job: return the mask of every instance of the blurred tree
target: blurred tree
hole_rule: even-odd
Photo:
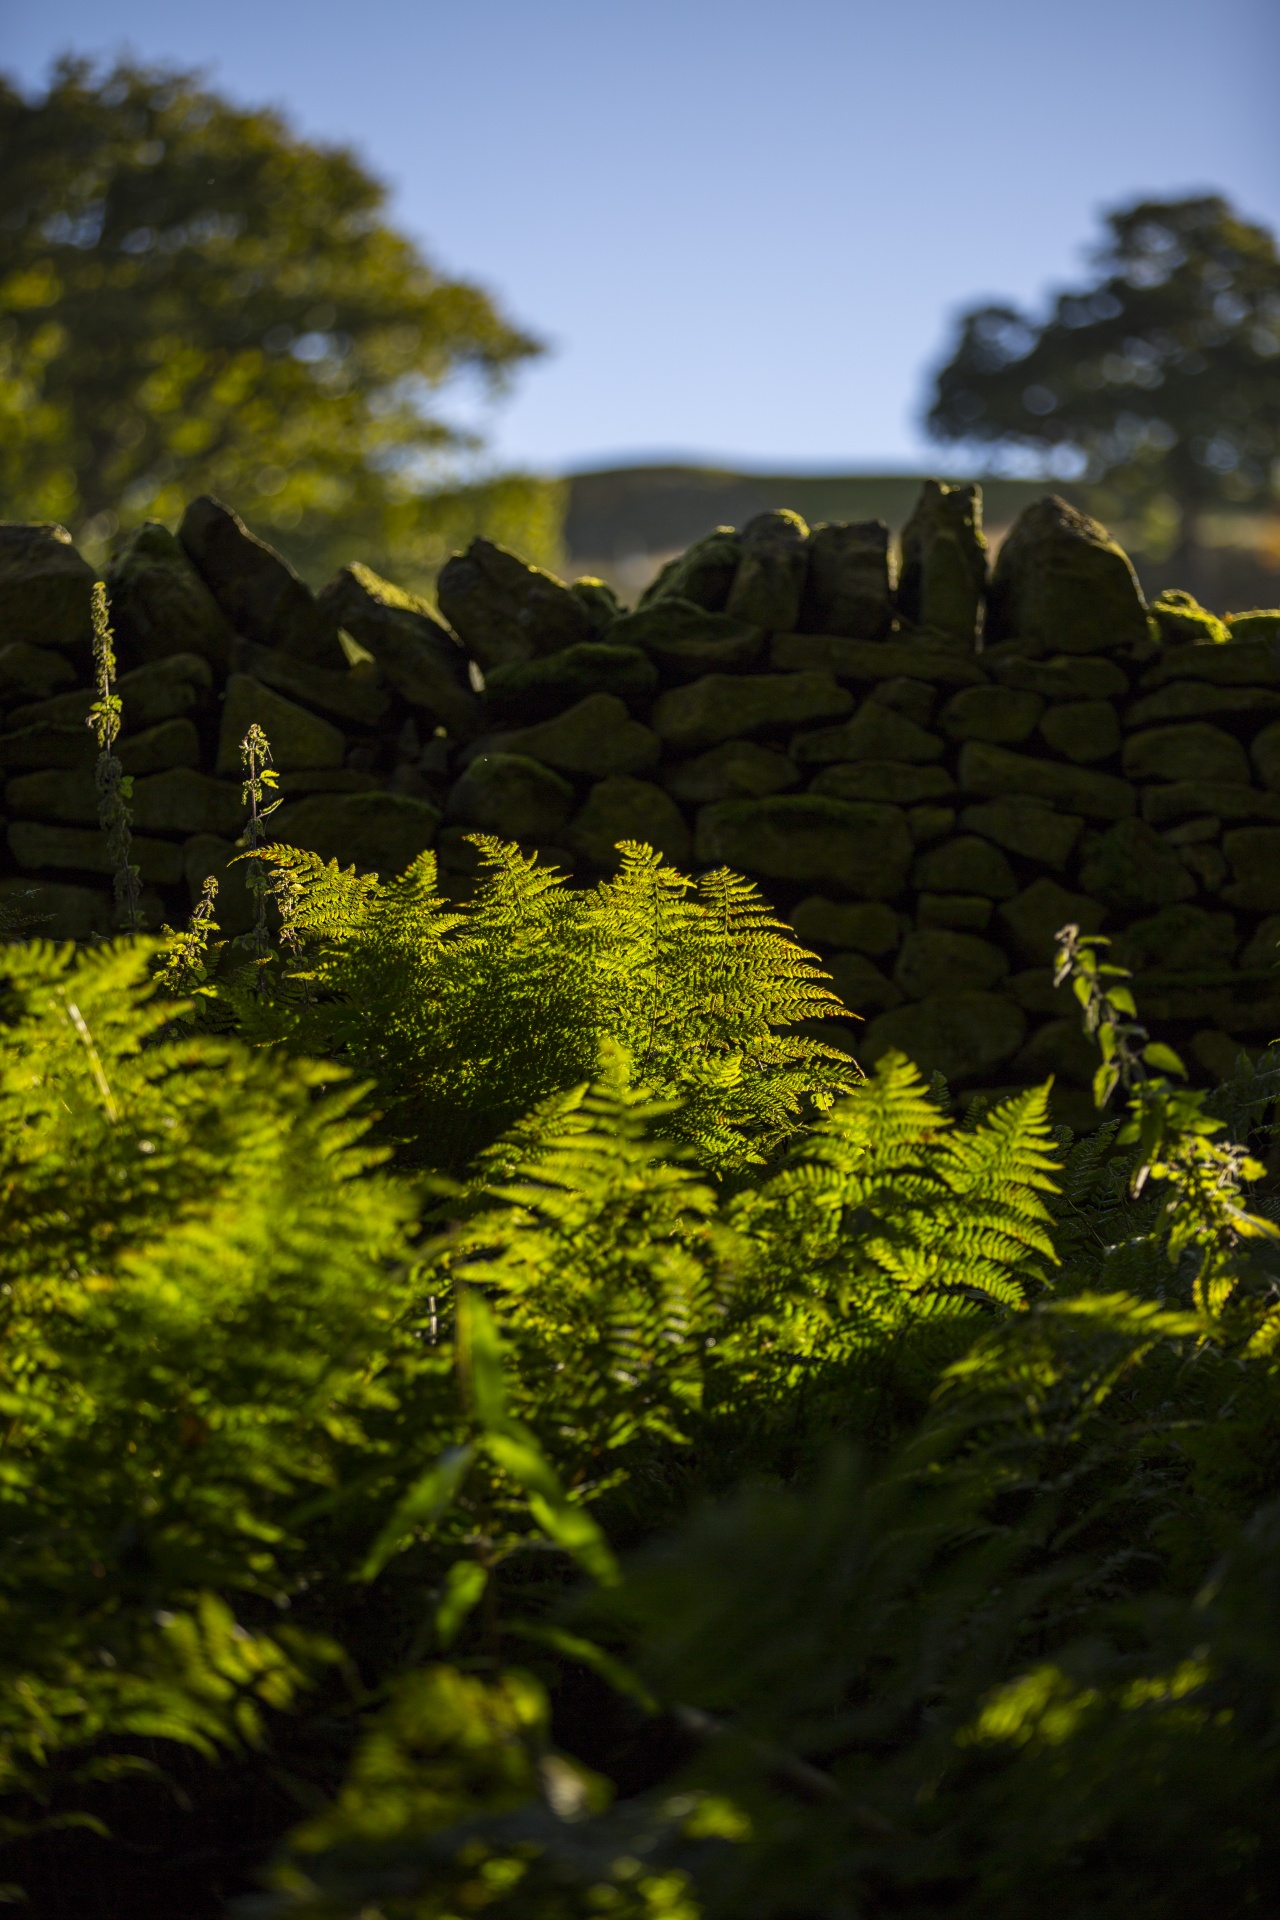
[[[556,541],[553,489],[516,475],[491,486],[457,484],[458,458],[479,444],[445,423],[431,403],[443,383],[472,373],[494,388],[540,345],[509,322],[480,288],[444,278],[382,217],[387,193],[347,149],[300,141],[275,112],[237,108],[184,71],[120,64],[108,73],[71,57],[55,66],[45,96],[31,100],[0,76],[0,515],[62,520],[91,550],[142,517],[174,520],[196,492],[218,492],[312,572],[352,556],[421,573],[482,524],[509,542],[544,551]]]
[[[1098,511],[1138,524],[1152,553],[1190,540],[1193,513],[1214,506],[1269,505],[1280,496],[1280,260],[1273,235],[1241,218],[1221,196],[1144,202],[1107,216],[1108,237],[1092,256],[1096,274],[1089,286],[1059,294],[1048,317],[1040,322],[1006,305],[985,306],[963,315],[954,353],[938,374],[926,427],[940,440],[1001,449],[1015,468],[1026,463],[1084,481]]]

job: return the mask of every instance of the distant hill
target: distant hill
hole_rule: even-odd
[[[600,575],[632,601],[664,561],[719,524],[739,525],[760,511],[783,506],[797,510],[810,523],[882,518],[896,533],[907,519],[925,475],[904,473],[831,475],[753,474],[693,465],[651,465],[582,472],[569,478],[564,540],[571,572]],[[1191,577],[1177,578],[1168,566],[1133,556],[1148,594],[1174,584],[1192,587],[1206,603],[1223,609],[1280,603],[1280,518],[1256,514],[1205,516]],[[1054,490],[1083,506],[1085,502],[1069,485],[983,478],[984,517],[988,538],[995,547],[1025,505]],[[1112,529],[1123,542],[1125,529]]]

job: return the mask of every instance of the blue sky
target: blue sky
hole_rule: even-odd
[[[1280,7],[1272,0],[1075,0],[1070,10],[1033,0],[790,0],[594,0],[254,0],[195,9],[160,0],[0,0],[0,65],[34,86],[57,51],[118,52],[203,66],[234,97],[280,105],[307,135],[352,143],[393,190],[393,214],[444,268],[481,281],[552,349],[494,412],[480,412],[500,459],[553,471],[623,459],[691,456],[764,467],[812,469],[937,464],[916,424],[928,373],[960,308],[991,295],[1031,302],[1078,273],[1100,208],[1140,195],[1220,188],[1249,214],[1280,228]]]

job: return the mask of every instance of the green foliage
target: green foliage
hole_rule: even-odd
[[[70,58],[54,68],[47,93],[29,101],[12,82],[0,82],[0,490],[7,518],[61,520],[98,553],[116,526],[179,517],[187,500],[205,490],[230,500],[310,573],[324,574],[359,550],[370,563],[426,586],[452,546],[483,530],[539,559],[556,559],[558,495],[520,475],[487,486],[459,486],[455,469],[464,444],[428,403],[443,380],[470,372],[493,384],[539,349],[475,286],[443,278],[384,218],[385,190],[348,150],[302,142],[274,112],[239,108],[183,72],[121,63],[107,73]]]
[[[982,307],[963,317],[953,356],[939,372],[928,424],[940,438],[1030,456],[1037,464],[1065,453],[1079,459],[1103,518],[1146,516],[1149,543],[1177,532],[1178,513],[1213,504],[1263,503],[1274,493],[1273,463],[1280,446],[1280,264],[1273,235],[1248,222],[1219,197],[1144,202],[1110,214],[1091,284],[1060,294],[1044,321],[1003,306]]]

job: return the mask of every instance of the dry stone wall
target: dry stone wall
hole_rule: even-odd
[[[272,821],[279,838],[384,874],[435,845],[447,890],[460,897],[475,882],[477,829],[521,842],[586,882],[611,869],[619,839],[645,839],[685,868],[727,864],[753,876],[829,966],[844,1001],[867,1022],[844,1031],[864,1063],[897,1045],[965,1090],[1011,1087],[1055,1072],[1063,1115],[1084,1122],[1092,1057],[1069,999],[1049,983],[1052,934],[1068,918],[1113,936],[1115,957],[1135,970],[1142,1011],[1211,1077],[1280,1030],[1280,611],[1218,617],[1176,593],[1146,607],[1129,561],[1098,525],[1053,497],[1026,510],[988,571],[978,490],[929,483],[902,534],[899,579],[891,581],[888,531],[881,522],[813,528],[783,511],[714,532],[668,566],[631,611],[595,580],[565,585],[482,539],[445,565],[437,587],[441,618],[365,568],[349,566],[317,596],[219,501],[196,500],[176,534],[150,524],[133,535],[107,572],[125,718],[120,755],[133,780],[134,844],[154,922],[180,920],[213,872],[225,929],[243,927],[249,906],[234,857],[241,825],[238,743],[253,720],[270,736],[285,804]],[[92,773],[90,570],[61,528],[0,526],[0,757],[5,821],[0,903],[39,931],[81,939],[109,929],[111,904]]]

